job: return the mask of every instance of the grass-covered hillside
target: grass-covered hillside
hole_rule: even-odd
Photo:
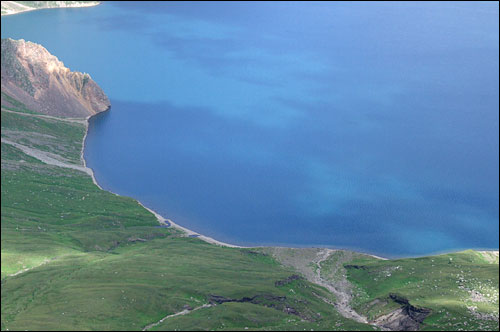
[[[354,260],[344,265],[348,278],[352,282],[356,293],[352,305],[358,312],[377,322],[381,322],[397,308],[404,307],[415,315],[428,314],[421,329],[426,330],[498,330],[499,304],[499,276],[498,253],[470,251],[428,257],[392,260],[383,260],[362,258]]]
[[[467,330],[498,330],[498,253],[473,251],[413,259],[383,260],[357,253],[324,249],[251,248],[226,248],[188,237],[178,230],[159,226],[156,218],[133,199],[119,196],[99,189],[85,169],[81,157],[82,142],[87,125],[86,121],[41,115],[6,95],[1,96],[7,105],[2,105],[1,187],[1,330],[321,330],[376,330],[380,329]]]

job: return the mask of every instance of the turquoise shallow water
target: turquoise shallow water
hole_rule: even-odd
[[[105,3],[94,8],[45,10],[1,18],[2,37],[22,38],[40,43],[72,69],[89,72],[111,98],[113,109],[92,119],[87,142],[86,158],[103,187],[135,198],[184,226],[223,241],[245,245],[326,246],[352,248],[388,256],[417,255],[463,248],[498,248],[499,190],[499,94],[498,4],[494,3],[266,3]]]

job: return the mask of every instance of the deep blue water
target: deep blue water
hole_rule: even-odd
[[[94,8],[45,10],[1,18],[2,37],[22,38],[42,44],[73,70],[89,72],[111,98],[112,110],[93,119],[87,141],[86,158],[103,187],[135,198],[184,226],[223,241],[246,245],[326,246],[352,248],[389,256],[417,255],[464,248],[499,248],[499,3],[220,3],[105,3]]]

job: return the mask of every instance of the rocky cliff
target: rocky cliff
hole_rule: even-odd
[[[74,117],[83,118],[107,110],[110,106],[109,100],[102,90],[92,79],[89,74],[78,72],[72,72],[56,57],[52,55],[41,45],[23,40],[1,39],[1,77],[2,105],[8,105],[9,101],[4,99],[4,93],[25,104],[28,108],[45,114],[63,117]]]

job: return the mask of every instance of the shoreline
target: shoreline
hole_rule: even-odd
[[[174,228],[180,230],[186,234],[186,237],[194,237],[202,240],[208,243],[218,245],[223,247],[236,248],[250,248],[252,247],[247,247],[235,245],[223,242],[193,231],[189,229],[179,225],[171,220],[164,217],[152,209],[145,206],[142,202],[135,198],[131,197],[133,199],[140,205],[147,210],[153,214],[156,218],[160,225]],[[98,183],[95,177],[93,169],[87,166],[87,164],[84,155],[85,146],[89,128],[90,124],[90,118],[100,113],[109,111],[111,107],[108,107],[108,109],[86,117],[85,120],[85,133],[82,142],[82,147],[80,155],[81,160],[84,168],[88,170],[87,174],[88,173],[92,179],[93,183],[100,189],[104,191],[107,191],[117,196],[121,196],[121,195],[106,189],[102,188]]]
[[[369,253],[351,249],[335,248],[324,246],[311,247],[311,246],[296,247],[282,246],[273,246],[269,245],[263,246],[241,246],[219,241],[213,238],[196,232],[180,225],[174,222],[170,219],[164,217],[152,209],[145,206],[142,202],[135,198],[131,197],[133,199],[140,205],[154,215],[161,226],[171,227],[179,230],[185,233],[187,237],[192,237],[200,239],[208,243],[230,248],[268,248],[270,247],[296,249],[307,248],[339,250],[351,251],[372,257],[381,260],[388,260],[414,258],[427,257],[455,253],[467,250],[473,250],[479,252],[499,252],[499,249],[484,248],[453,249],[449,251],[442,251],[428,254],[413,256],[400,256],[393,258],[389,258]],[[87,116],[84,120],[85,132],[82,143],[81,156],[81,160],[84,168],[88,170],[87,172],[91,177],[94,184],[100,189],[111,193],[117,196],[121,196],[121,195],[101,187],[96,180],[93,169],[88,167],[84,156],[85,145],[90,123],[90,119],[94,116],[110,110],[111,106],[106,110],[98,112],[95,114]]]
[[[101,2],[85,4],[83,3],[75,5],[66,6],[54,7],[46,7],[38,8],[30,7],[20,4],[16,2],[16,5],[21,6],[26,8],[24,9],[19,11],[2,13],[1,16],[10,16],[14,15],[28,12],[33,11],[47,9],[52,9],[71,8],[80,8],[93,7],[97,6],[101,4]],[[8,2],[10,1],[6,1],[4,2]]]

